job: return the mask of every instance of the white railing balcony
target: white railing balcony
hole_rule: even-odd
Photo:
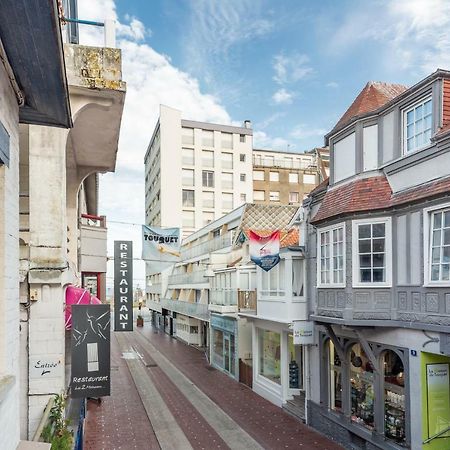
[[[168,277],[168,285],[193,284],[208,283],[208,278],[205,277],[205,270],[198,270],[193,272],[185,273],[173,274]]]
[[[212,252],[226,248],[232,245],[232,233],[227,233],[223,235],[215,237],[211,240],[198,244],[189,248],[182,248],[181,253],[181,259],[185,260],[193,258]]]
[[[282,168],[303,170],[310,169],[316,169],[317,165],[316,161],[312,159],[310,160],[286,160],[255,156],[253,159],[253,165],[261,167],[277,167]]]
[[[151,285],[147,285],[146,293],[157,294],[161,294],[162,286],[162,284],[160,283],[152,283]]]
[[[183,301],[162,298],[160,303],[161,307],[168,310],[191,317],[193,317],[205,321],[209,321],[210,315],[208,309],[208,304],[194,303]]]

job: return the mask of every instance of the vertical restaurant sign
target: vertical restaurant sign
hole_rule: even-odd
[[[180,248],[181,244],[180,233],[180,228],[167,228],[163,229],[155,227],[149,227],[143,224],[142,229],[142,257],[147,263],[147,269],[149,273],[154,273],[159,272],[175,263],[180,261]]]
[[[450,388],[449,363],[426,364],[427,386],[428,418],[428,438],[442,431],[450,426]],[[443,433],[442,438],[450,437],[450,433]]]
[[[76,398],[110,396],[110,309],[109,305],[97,304],[93,305],[72,305],[71,358],[71,397]]]
[[[251,259],[256,265],[260,266],[263,270],[268,271],[278,264],[280,260],[279,252],[280,250],[280,231],[278,230],[273,232],[269,235],[264,237],[259,235],[250,229],[249,233],[250,249],[250,255]]]
[[[132,241],[114,241],[114,331],[133,331],[133,268]]]

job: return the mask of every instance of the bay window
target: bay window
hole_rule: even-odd
[[[428,98],[421,101],[403,112],[403,150],[405,154],[426,147],[430,142],[432,131],[432,98]]]
[[[384,219],[366,220],[359,220],[353,221],[352,233],[353,249],[353,287],[359,287],[367,286],[376,287],[387,287],[391,285],[392,256],[391,227],[391,218],[382,218]]]
[[[345,224],[340,224],[325,228],[318,231],[318,275],[317,273],[319,287],[345,287],[345,269],[344,265],[345,255]]]

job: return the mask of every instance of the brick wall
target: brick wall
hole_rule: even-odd
[[[443,83],[443,109],[442,126],[445,127],[450,124],[450,80],[444,78]]]
[[[5,374],[15,376],[15,383],[8,388],[0,403],[0,448],[7,450],[16,448],[19,440],[19,396],[18,392],[19,380],[19,248],[19,158],[18,135],[18,106],[15,96],[5,72],[3,65],[0,65],[0,120],[10,136],[10,167],[0,166],[0,381]]]

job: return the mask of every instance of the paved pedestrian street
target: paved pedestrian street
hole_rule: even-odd
[[[270,449],[293,448],[330,450],[341,448],[255,393],[247,387],[208,365],[204,353],[193,347],[188,346],[158,330],[146,321],[144,327],[131,332],[115,332],[112,336],[111,366],[112,386],[111,397],[104,397],[100,405],[92,401],[88,402],[85,437],[85,448],[93,450],[130,449]]]

